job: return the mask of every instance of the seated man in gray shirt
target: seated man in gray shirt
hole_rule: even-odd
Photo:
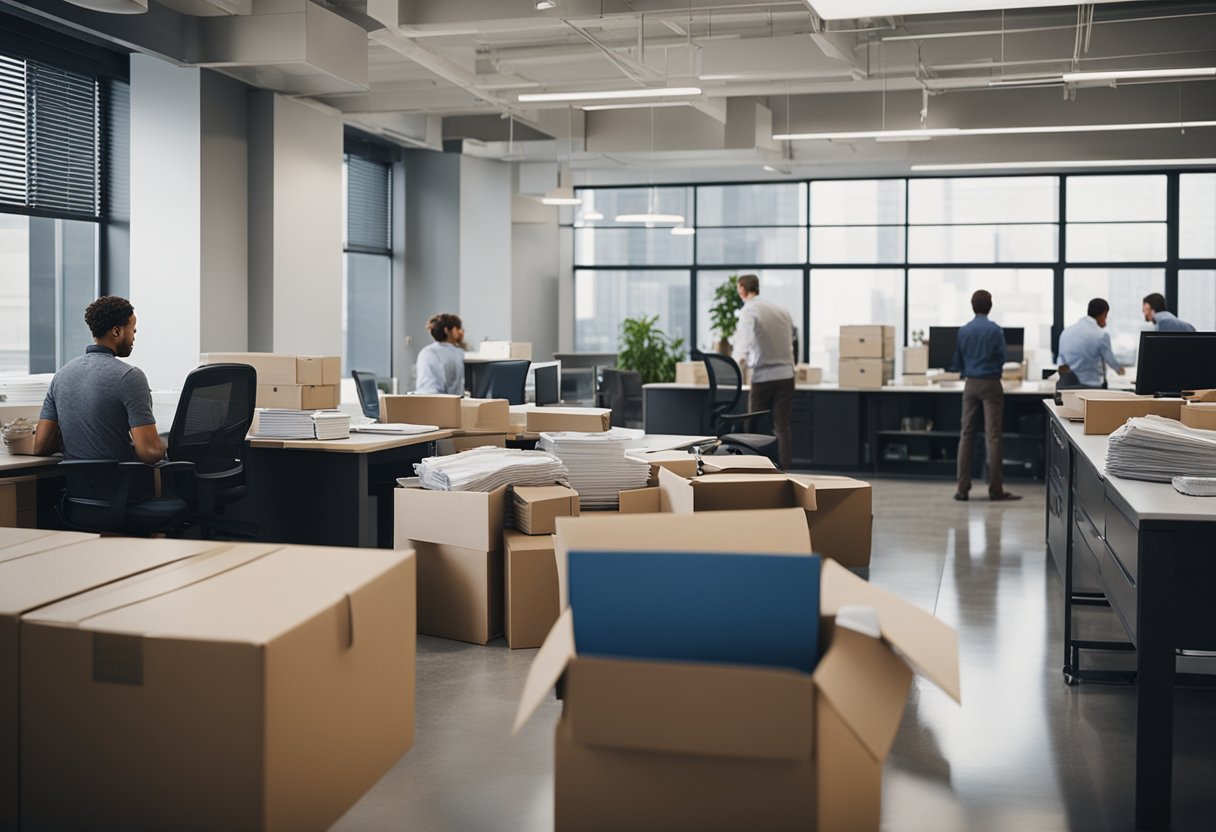
[[[43,405],[35,437],[35,454],[47,456],[62,449],[65,459],[111,459],[155,464],[164,457],[166,448],[157,431],[152,408],[150,389],[145,374],[138,368],[119,360],[131,355],[136,333],[136,317],[130,301],[116,296],[104,296],[90,304],[83,315],[95,341],[84,354],[70,361],[55,374]]]

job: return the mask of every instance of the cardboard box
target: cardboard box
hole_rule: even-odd
[[[690,514],[694,512],[789,508],[816,509],[815,485],[790,478],[782,474],[749,473],[745,474],[710,474],[693,478],[680,477],[667,470],[660,470],[659,475],[661,511],[678,514]]]
[[[1180,413],[1180,420],[1182,424],[1193,428],[1211,430],[1216,430],[1216,403],[1198,403],[1192,402],[1182,407]]]
[[[769,457],[753,455],[723,454],[702,457],[702,474],[733,473],[769,473],[782,474]]]
[[[297,385],[274,385],[258,384],[256,406],[260,408],[270,408],[304,410],[312,410],[333,409],[338,407],[340,396],[340,389],[338,385],[321,386]]]
[[[465,492],[429,490],[415,487],[395,489],[394,530],[395,548],[409,548],[408,540],[436,543],[486,552],[500,549],[505,505],[506,486],[491,492]]]
[[[893,326],[875,325],[853,325],[839,327],[839,355],[841,359],[850,358],[873,358],[893,360],[895,356],[895,330]]]
[[[37,475],[29,475],[18,477],[7,477],[0,480],[0,528],[24,528],[33,529],[37,524]]]
[[[483,358],[504,359],[524,359],[531,360],[533,356],[532,346],[531,342],[495,341],[483,341],[478,346],[477,355]]]
[[[928,346],[913,346],[903,348],[903,360],[904,364],[903,369],[904,373],[908,375],[925,375],[928,371]]]
[[[1084,403],[1080,397],[1084,396],[1088,398],[1127,399],[1133,399],[1137,397],[1132,391],[1096,389],[1092,388],[1075,388],[1058,391],[1061,401],[1060,415],[1064,418],[1080,421],[1084,419]]]
[[[894,378],[894,361],[877,358],[842,358],[839,363],[839,387],[846,388],[879,389]]]
[[[381,395],[380,400],[380,421],[386,423],[399,423],[429,425],[435,425],[442,429],[453,429],[462,427],[461,397],[456,395],[434,394],[424,395]]]
[[[1149,415],[1155,415],[1177,420],[1181,418],[1182,398],[1162,398],[1144,397],[1118,398],[1114,399],[1081,395],[1079,400],[1083,403],[1084,417],[1083,435],[1107,435],[1121,427],[1128,419]]]
[[[700,361],[691,361],[687,362],[677,362],[675,383],[680,384],[688,384],[702,386],[708,386],[708,375],[704,363]]]
[[[516,529],[527,535],[552,535],[556,530],[556,517],[576,517],[580,515],[579,494],[569,487],[560,485],[534,487],[514,487],[514,520]]]
[[[619,498],[618,513],[623,514],[656,513],[661,512],[660,499],[660,490],[656,487],[647,487],[639,489],[623,490],[619,492]]]
[[[806,364],[795,364],[795,380],[796,384],[808,385],[809,384],[820,384],[823,380],[823,369]]]
[[[640,451],[626,451],[626,456],[644,461],[650,464],[650,475],[648,484],[658,486],[658,472],[661,468],[665,468],[680,476],[687,477],[697,476],[696,456],[683,451],[673,450],[648,452]]]
[[[872,488],[869,483],[848,477],[840,476],[790,474],[791,479],[814,485],[816,508],[806,514],[815,553],[832,559],[849,568],[869,567],[871,555],[873,514]]]
[[[922,374],[915,374],[911,375],[902,375],[899,382],[904,386],[928,386],[930,382],[930,377]]]
[[[480,447],[491,447],[506,448],[506,433],[474,433],[461,436],[456,436],[451,439],[453,453],[458,453]]]
[[[509,416],[509,402],[505,399],[481,399],[465,398],[460,400],[461,428],[465,430],[475,430],[506,434],[509,430],[510,423]]]
[[[296,357],[296,378],[295,383],[303,385],[339,385],[341,381],[341,356],[311,356],[301,355]]]
[[[508,645],[511,649],[540,647],[559,614],[558,600],[557,575],[552,534],[531,535],[508,529],[504,534],[505,578],[504,630]]]
[[[604,408],[566,408],[546,407],[527,410],[526,429],[530,432],[604,432],[611,428],[611,410]]]
[[[22,827],[33,829],[318,829],[330,826],[401,757],[413,742],[415,560],[409,552],[234,544],[40,610],[22,619]],[[185,541],[112,539],[123,548],[146,542],[152,552]]]
[[[297,357],[292,354],[284,354],[241,352],[239,353],[204,353],[200,355],[200,363],[206,365],[224,363],[246,364],[254,367],[257,373],[257,385],[297,385]]]
[[[564,710],[556,732],[555,817],[558,832],[656,828],[711,830],[877,830],[880,824],[883,765],[897,733],[915,668],[957,701],[960,697],[957,636],[950,627],[922,610],[859,579],[834,562],[824,561],[819,602],[828,644],[813,672],[721,664],[591,658],[580,655],[575,634],[577,607],[564,610],[530,668],[514,726],[517,733],[564,675]],[[698,551],[713,537],[696,532],[684,544]],[[795,526],[785,542],[792,545],[798,536]]]

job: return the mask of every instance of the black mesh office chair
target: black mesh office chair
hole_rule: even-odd
[[[376,421],[380,421],[379,391],[376,381],[376,373],[352,370],[351,374],[354,380],[357,394],[364,416]]]
[[[703,430],[718,436],[719,452],[766,456],[779,465],[777,438],[772,434],[754,432],[760,420],[770,416],[770,411],[736,412],[742,398],[742,374],[737,363],[729,357],[716,353],[693,353],[693,359],[702,361],[707,371],[709,390],[707,406],[704,416]],[[731,432],[734,426],[741,426],[743,432]]]
[[[604,405],[612,410],[611,422],[613,426],[631,428],[641,428],[643,420],[643,392],[640,372],[605,368],[601,370],[602,378],[602,393]]]
[[[186,525],[190,506],[179,496],[153,497],[152,467],[140,462],[122,462],[112,459],[61,460],[56,469],[65,476],[65,488],[55,509],[66,528],[78,531],[118,533],[138,536],[179,530]],[[192,467],[187,463],[162,463],[159,467],[163,474]]]
[[[521,405],[525,403],[525,391],[527,375],[531,362],[527,360],[508,360],[489,363],[481,388],[476,394],[476,398],[497,398],[506,399],[512,405]]]

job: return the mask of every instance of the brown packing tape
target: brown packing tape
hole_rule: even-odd
[[[1202,389],[1204,390],[1184,391],[1183,397],[1189,401],[1203,403],[1211,403],[1216,402],[1216,389]]]

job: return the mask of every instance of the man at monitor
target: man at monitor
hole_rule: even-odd
[[[132,355],[137,323],[132,304],[123,297],[105,296],[88,305],[84,317],[95,341],[82,355],[69,362],[54,375],[42,408],[35,438],[35,455],[49,455],[62,449],[65,459],[110,459],[154,464],[164,458],[166,448],[156,429],[149,385],[145,375],[139,368],[119,360]]]
[[[993,305],[991,293],[981,289],[973,293],[971,303],[975,318],[959,329],[953,365],[965,380],[962,401],[962,423],[958,454],[956,500],[965,501],[969,499],[973,450],[978,420],[982,408],[989,466],[989,498],[995,501],[1018,500],[1021,496],[1005,491],[1003,486],[1002,443],[1004,394],[1001,378],[1006,356],[1005,331],[988,317]]]
[[[792,457],[792,438],[790,426],[795,385],[792,318],[783,307],[759,297],[759,278],[755,275],[741,275],[737,281],[737,291],[744,304],[739,313],[734,351],[752,370],[749,398],[749,411],[771,411],[778,447],[781,469],[789,469]]]
[[[463,395],[465,382],[464,330],[460,317],[453,314],[442,313],[432,316],[427,323],[427,328],[435,342],[425,347],[419,352],[416,363],[416,384],[414,392],[422,394],[442,394]]]
[[[1165,297],[1159,293],[1151,293],[1143,298],[1143,310],[1146,321],[1155,324],[1155,330],[1163,332],[1171,331],[1182,332],[1193,332],[1197,329],[1191,324],[1178,318],[1166,309]]]
[[[1071,371],[1080,387],[1105,388],[1107,367],[1113,368],[1120,376],[1126,372],[1114,355],[1109,333],[1104,332],[1110,307],[1107,301],[1101,298],[1093,298],[1088,305],[1087,314],[1062,332],[1059,341],[1058,362],[1062,379]]]

